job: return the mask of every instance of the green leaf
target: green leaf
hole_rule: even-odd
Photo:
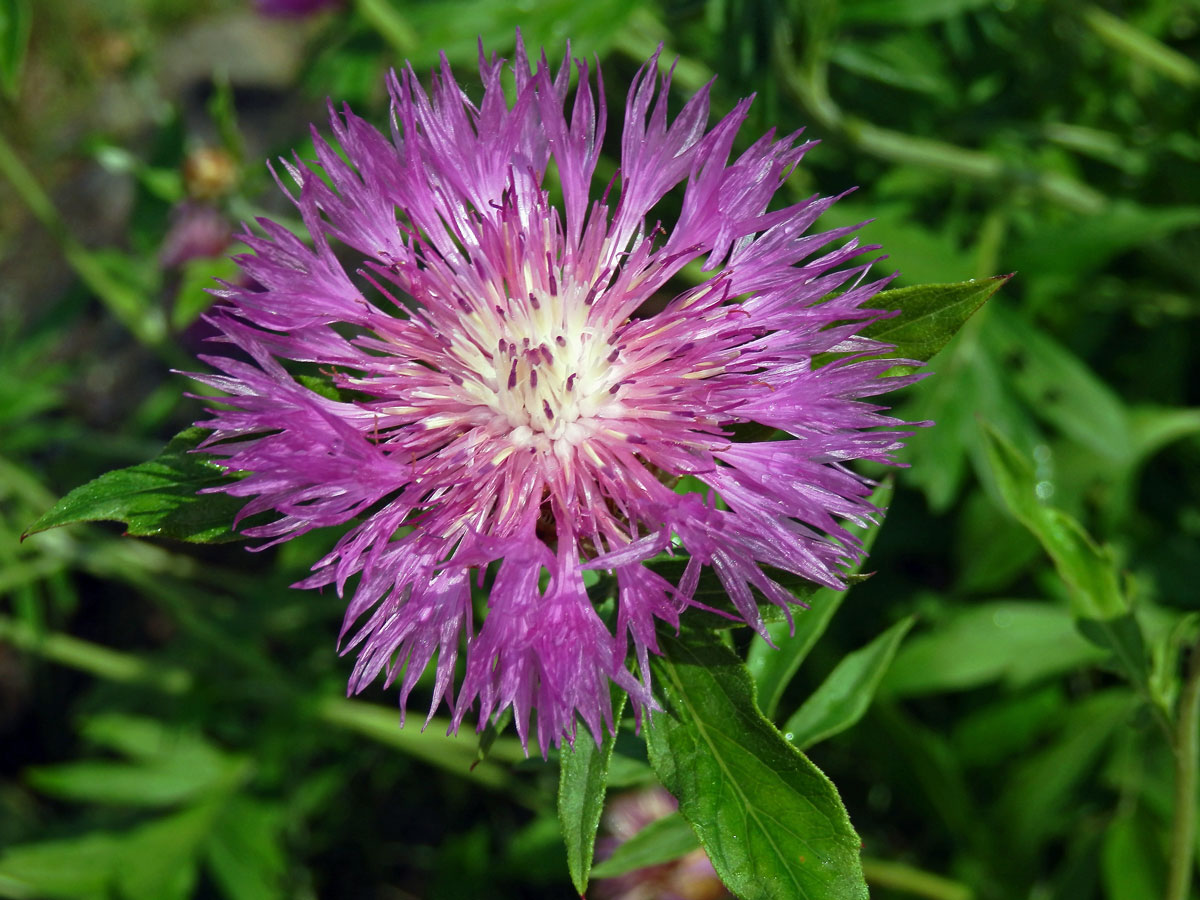
[[[730,599],[719,578],[711,568],[707,566],[702,570],[694,595],[695,599],[726,615],[721,615],[702,609],[689,609],[683,627],[696,630],[725,629],[745,624],[741,614]],[[826,590],[820,585],[788,572],[767,569],[766,573],[796,598],[797,605],[814,606],[813,599]],[[647,561],[646,565],[676,586],[683,576],[688,560],[686,555],[660,555]],[[764,623],[783,623],[786,631],[786,613],[772,602],[759,605],[759,613]],[[851,575],[847,580],[852,584],[861,579]]]
[[[85,761],[32,768],[26,771],[26,779],[39,792],[62,799],[102,804],[136,806],[170,806],[206,793],[219,783],[221,773],[200,769],[192,770],[180,765],[135,765],[104,761]]]
[[[125,523],[128,535],[162,537],[198,543],[220,543],[242,539],[232,531],[232,522],[246,500],[222,494],[197,494],[199,490],[232,482],[210,458],[192,452],[208,432],[192,426],[176,435],[157,458],[131,467],[111,471],[71,491],[26,530],[24,537],[53,528],[81,522],[118,521]]]
[[[898,316],[878,321],[862,330],[864,336],[894,345],[896,349],[888,354],[899,358],[927,361],[943,348],[972,315],[1010,279],[1012,274],[951,284],[925,284],[885,291],[875,296],[870,304],[873,308],[900,311]]]
[[[624,29],[631,14],[639,5],[633,0],[596,0],[590,3],[579,3],[572,0],[545,0],[528,8],[482,0],[450,0],[437,4],[400,4],[395,0],[373,0],[368,4],[358,4],[370,7],[372,23],[406,52],[417,70],[437,64],[437,53],[442,50],[452,63],[473,64],[478,55],[478,41],[502,53],[513,46],[514,35],[519,27],[527,46],[559,45],[567,34],[576,43],[602,55]],[[403,19],[409,27],[392,24],[401,17],[381,15],[389,6],[403,8]],[[471,22],[469,29],[462,28],[463,22]]]
[[[1076,623],[1081,634],[1095,645],[1109,651],[1118,670],[1127,676],[1147,699],[1154,699],[1155,695],[1151,688],[1151,665],[1141,625],[1132,612],[1118,617],[1105,619],[1079,619]]]
[[[1133,457],[1130,423],[1125,406],[1116,392],[1070,351],[1004,305],[995,305],[981,336],[1002,364],[1008,381],[1038,417],[1100,456],[1128,465]]]
[[[864,647],[845,656],[837,665],[829,676],[789,719],[783,729],[786,738],[802,750],[849,728],[859,721],[869,707],[877,687],[892,661],[901,642],[915,622],[915,616],[909,616],[886,631]]]
[[[0,896],[32,900],[108,900],[112,896],[110,888],[114,873],[121,861],[121,842],[117,837],[102,831],[94,831],[77,838],[12,846],[0,853]]]
[[[1153,455],[1169,444],[1179,439],[1200,433],[1200,408],[1147,407],[1129,409],[1129,422],[1134,458],[1139,462]]]
[[[1124,200],[1117,200],[1108,205],[1103,215],[1086,216],[1065,222],[1047,217],[1037,219],[1031,229],[1005,255],[1016,269],[1038,273],[1037,278],[1031,280],[1030,288],[1036,297],[1051,297],[1081,290],[1087,273],[1100,268],[1113,257],[1132,248],[1161,241],[1174,233],[1200,224],[1200,207],[1143,206]]]
[[[984,428],[986,448],[998,492],[1012,515],[1034,534],[1053,561],[1059,574],[1070,590],[1073,610],[1077,618],[1102,620],[1120,617],[1128,611],[1128,604],[1121,589],[1112,550],[1097,545],[1077,521],[1064,512],[1041,502],[1033,468],[1007,439],[985,423]]]
[[[982,492],[971,492],[960,509],[955,536],[954,568],[957,573],[954,588],[954,594],[996,594],[1004,590],[1035,560],[1041,558],[1041,547],[1027,529],[1013,518],[997,516],[994,503]]]
[[[566,846],[568,866],[573,885],[582,897],[586,891],[593,858],[595,839],[606,795],[608,771],[616,738],[611,732],[605,732],[598,747],[590,734],[584,731],[576,737],[574,747],[563,746],[560,755],[560,775],[558,793],[558,816]],[[625,692],[614,691],[613,714],[614,723],[619,723],[626,698]]]
[[[216,286],[215,279],[235,280],[238,270],[237,265],[228,257],[201,258],[188,261],[183,268],[181,281],[175,295],[170,317],[172,328],[178,332],[187,328],[209,309],[215,300],[208,290]]]
[[[825,631],[849,590],[837,591],[822,587],[811,592],[807,597],[808,610],[794,612],[793,626],[790,630],[787,622],[768,624],[767,629],[774,647],[757,634],[752,640],[747,659],[747,667],[755,683],[761,709],[769,719],[773,719],[783,692],[818,639]],[[879,485],[870,498],[871,504],[886,511],[893,494],[894,482],[889,477]],[[853,525],[847,526],[861,537],[865,554],[871,550],[883,521],[881,516],[878,523],[862,528]],[[851,574],[857,574],[862,563],[852,568]]]
[[[1134,685],[1145,700],[1150,703],[1160,724],[1169,728],[1168,715],[1151,683],[1151,665],[1140,623],[1134,615],[1122,588],[1112,548],[1099,546],[1077,521],[1061,510],[1042,504],[1038,498],[1032,467],[1002,435],[985,425],[984,430],[989,460],[999,493],[1012,514],[1034,534],[1053,561],[1060,577],[1069,588],[1073,615],[1082,634],[1096,645],[1110,652],[1118,668]]]
[[[860,842],[832,783],[757,711],[752,681],[738,658],[712,632],[691,633],[680,639],[666,632],[659,636],[664,655],[653,660],[653,669],[665,712],[654,715],[646,729],[650,760],[662,782],[679,800],[681,814],[691,823],[723,883],[743,900],[859,900],[868,896],[859,858]]]
[[[1123,729],[1127,729],[1137,706],[1137,698],[1125,688],[1114,688],[1089,695],[1074,703],[1059,720],[1061,728],[1055,740],[1038,753],[1024,756],[1008,777],[994,808],[1014,865],[1024,865],[1049,836],[1077,832],[1083,792],[1095,767],[1102,758],[1109,741]]]
[[[1135,25],[1096,6],[1088,4],[1081,10],[1082,18],[1098,37],[1116,51],[1125,54],[1131,59],[1171,79],[1185,88],[1194,88],[1200,84],[1200,66],[1192,58],[1165,44]]]
[[[952,733],[953,752],[963,766],[970,768],[999,765],[1026,756],[1035,743],[1060,723],[1067,704],[1066,694],[1060,681],[1051,683],[1031,691],[1021,691],[1009,696],[1003,696],[960,718]]]
[[[19,91],[21,73],[32,27],[32,0],[0,0],[0,87],[9,98],[15,100]]]
[[[225,896],[232,900],[273,900],[284,896],[283,881],[287,865],[282,843],[283,814],[278,808],[248,797],[236,796],[226,805],[210,835],[205,849],[207,865]]]
[[[841,21],[847,23],[865,23],[876,26],[887,24],[906,25],[920,25],[952,18],[988,5],[987,0],[849,0],[838,7]]]
[[[248,770],[245,761],[222,752],[197,734],[173,728],[152,719],[113,714],[93,717],[82,724],[80,731],[87,740],[116,750],[132,758],[134,763],[105,760],[92,760],[31,768],[25,771],[28,782],[41,792],[66,800],[128,806],[167,806],[215,792],[224,792],[244,777]]]
[[[645,826],[627,841],[619,845],[611,857],[596,866],[593,870],[594,878],[610,878],[643,868],[672,861],[680,858],[700,847],[695,831],[681,814],[674,812]]]
[[[1017,687],[1103,660],[1105,655],[1078,634],[1069,610],[1042,602],[1000,601],[983,604],[973,604],[955,612],[931,631],[915,636],[899,651],[879,689],[892,696],[913,696],[970,689],[999,680],[1009,687]]]
[[[1102,868],[1106,897],[1110,900],[1139,900],[1162,896],[1166,883],[1166,876],[1162,851],[1155,839],[1157,823],[1137,807],[1116,816],[1106,829],[1102,854]]]
[[[978,263],[970,252],[962,248],[959,237],[946,227],[931,229],[922,224],[920,215],[910,203],[882,199],[877,196],[872,202],[853,203],[848,198],[835,204],[821,216],[821,222],[829,227],[857,226],[861,223],[860,238],[864,243],[877,244],[887,248],[890,260],[903,260],[903,270],[898,277],[905,285],[966,281],[978,272]],[[896,55],[918,60],[915,70],[927,75],[929,71],[922,54],[909,46]],[[846,45],[844,37],[836,43],[832,59],[841,63],[845,58],[839,51]],[[945,102],[952,97],[951,91],[938,95],[939,102]],[[894,169],[890,177],[896,178],[905,169]],[[907,169],[909,173],[919,178],[924,176]],[[933,39],[933,47],[939,48],[939,43]]]
[[[173,726],[156,719],[119,713],[104,713],[87,717],[80,725],[79,732],[89,743],[116,751],[130,758],[140,760],[159,760],[167,758],[182,760],[184,765],[195,768],[210,769],[220,765],[226,757],[219,749],[199,734]]]
[[[116,873],[120,896],[124,900],[185,900],[192,896],[197,876],[198,858],[202,845],[213,829],[216,818],[224,804],[224,797],[214,802],[202,803],[140,826],[123,837],[122,844],[123,861]]]

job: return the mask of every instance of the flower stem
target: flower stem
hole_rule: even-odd
[[[36,654],[53,662],[86,672],[96,677],[115,682],[144,684],[171,695],[182,694],[192,687],[193,680],[190,671],[175,667],[161,667],[133,655],[123,653],[61,633],[40,633],[29,625],[6,616],[0,616],[0,641],[5,641],[22,650]]]
[[[177,362],[175,349],[169,341],[166,319],[161,308],[150,301],[144,290],[122,278],[105,265],[101,257],[85,248],[70,232],[50,198],[4,136],[0,133],[0,177],[6,178],[34,216],[53,236],[66,260],[79,278],[108,308],[111,313],[143,344],[156,350],[173,364]]]
[[[525,759],[525,752],[518,741],[509,737],[498,738],[490,747],[487,759],[478,762],[475,744],[469,740],[448,736],[449,720],[442,718],[431,719],[423,729],[415,723],[401,729],[397,710],[373,704],[334,697],[319,699],[305,709],[319,722],[370,738],[429,764],[488,787],[504,790],[510,781],[507,765]],[[33,628],[8,616],[0,615],[0,641],[54,662],[109,681],[140,684],[171,695],[181,695],[194,687],[193,674],[184,668],[159,666],[133,655],[114,650],[58,632],[39,633]]]
[[[914,165],[939,171],[947,175],[969,179],[983,184],[1003,186],[1012,185],[1026,186],[1045,199],[1080,214],[1095,215],[1107,208],[1108,198],[1090,186],[1060,173],[1023,168],[995,155],[878,126],[844,113],[828,92],[827,62],[810,51],[808,59],[796,60],[792,54],[790,36],[782,29],[775,40],[775,53],[781,82],[824,129],[838,134],[857,149],[893,163]]]
[[[409,23],[404,19],[395,6],[385,0],[356,0],[355,5],[356,10],[399,54],[412,54],[419,44],[418,36]]]
[[[1193,647],[1190,656],[1189,671],[1181,693],[1174,745],[1176,763],[1173,818],[1169,873],[1166,900],[1188,900],[1192,883],[1193,859],[1196,831],[1196,798],[1198,757],[1200,753],[1200,736],[1197,725],[1200,720],[1200,645]]]
[[[1064,174],[1023,167],[989,153],[878,126],[844,112],[829,93],[826,60],[810,48],[821,45],[821,40],[809,40],[806,58],[797,60],[791,50],[792,36],[788,28],[777,29],[774,51],[778,80],[825,131],[839,135],[856,148],[886,161],[934,169],[949,177],[964,178],[986,185],[1028,187],[1045,199],[1080,214],[1096,215],[1108,207],[1108,198],[1090,186]],[[619,34],[615,46],[629,57],[640,60],[652,53],[659,41],[670,42],[670,32],[651,14],[640,8],[631,17],[629,27]],[[694,92],[714,76],[700,61],[664,52],[659,68],[674,68],[674,83]]]
[[[874,888],[884,888],[934,900],[973,900],[973,892],[968,886],[902,863],[877,859],[863,858],[862,863],[864,874],[869,884]]]

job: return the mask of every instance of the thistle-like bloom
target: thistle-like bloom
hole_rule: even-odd
[[[341,0],[255,0],[254,4],[257,11],[264,16],[279,18],[300,18],[317,13],[341,4]]]
[[[534,68],[519,45],[512,66],[481,56],[482,100],[473,104],[444,61],[427,94],[410,67],[389,79],[393,118],[386,136],[346,109],[330,113],[339,153],[314,131],[317,161],[285,165],[311,245],[271,220],[241,238],[252,252],[237,259],[251,287],[224,285],[216,325],[240,352],[204,359],[224,373],[203,380],[230,395],[203,425],[213,431],[203,448],[244,477],[223,490],[249,500],[243,516],[274,510],[278,518],[244,530],[247,536],[283,540],[317,527],[354,523],[301,587],[354,585],[342,637],[359,653],[349,688],[356,693],[381,674],[400,683],[401,706],[436,653],[433,706],[448,703],[455,729],[474,706],[481,725],[510,706],[523,742],[535,709],[538,746],[575,738],[577,713],[596,737],[611,723],[609,681],[628,691],[639,714],[652,705],[648,655],[656,651],[656,620],[677,627],[705,566],[711,567],[742,619],[762,630],[758,598],[786,609],[795,601],[771,569],[835,587],[862,548],[842,523],[870,517],[869,483],[844,466],[849,459],[888,460],[906,432],[864,399],[908,382],[881,376],[897,361],[875,358],[886,348],[857,334],[882,314],[868,306],[883,281],[870,282],[851,228],[808,234],[832,197],[770,207],[773,196],[811,144],[767,134],[737,156],[731,151],[749,99],[709,129],[707,87],[668,117],[669,75],[660,78],[657,54],[636,75],[626,99],[618,171],[602,194],[592,188],[606,127],[604,93],[582,60],[553,72],[543,56]],[[304,363],[342,393],[334,400],[293,377],[280,360]],[[587,590],[596,579],[615,585],[616,611],[606,625]],[[661,553],[687,557],[677,585],[645,564]],[[753,422],[776,440],[740,443],[733,428]],[[654,209],[677,187],[673,227],[660,225]],[[487,588],[486,611],[472,602],[472,584]],[[681,476],[708,491],[678,492]],[[459,646],[466,649],[456,692]]]

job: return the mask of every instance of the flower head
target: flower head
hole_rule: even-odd
[[[482,100],[473,104],[444,61],[427,93],[410,67],[390,78],[392,126],[385,136],[346,108],[331,115],[339,153],[314,131],[317,161],[284,163],[311,246],[271,220],[241,237],[252,252],[237,259],[251,287],[225,285],[216,324],[241,355],[204,357],[224,373],[203,380],[230,395],[203,425],[213,431],[203,448],[244,477],[223,490],[249,499],[242,516],[273,510],[279,517],[244,533],[280,541],[318,527],[355,522],[300,587],[354,586],[342,635],[359,654],[349,687],[358,692],[381,673],[400,682],[401,705],[436,654],[433,707],[447,701],[455,729],[474,706],[481,724],[510,706],[523,741],[534,709],[539,747],[575,736],[577,713],[597,737],[610,722],[609,681],[628,691],[639,713],[652,706],[647,655],[656,651],[656,620],[677,626],[705,566],[712,567],[741,618],[761,630],[756,595],[785,609],[795,601],[767,569],[841,587],[840,568],[862,552],[842,522],[870,516],[869,484],[843,465],[854,458],[887,462],[905,433],[864,398],[908,382],[880,376],[897,361],[870,358],[885,348],[857,333],[884,313],[867,308],[883,281],[870,282],[851,228],[808,234],[832,197],[770,207],[773,196],[811,144],[767,134],[739,155],[730,154],[749,99],[709,129],[707,87],[668,117],[669,74],[660,78],[657,53],[636,75],[626,100],[618,172],[603,194],[592,190],[607,123],[603,92],[582,60],[552,70],[544,56],[533,67],[519,43],[512,65],[481,56]],[[279,360],[309,364],[345,394],[333,400],[296,381]],[[607,625],[589,597],[587,583],[606,573],[616,588],[616,614]],[[686,554],[688,563],[677,585],[644,564],[661,553]],[[779,430],[777,441],[737,442],[732,429],[745,422]],[[674,226],[661,227],[654,209],[680,185]],[[472,584],[488,587],[485,614],[472,604]],[[682,475],[707,492],[676,492]],[[453,684],[460,645],[465,648],[461,684]],[[631,646],[639,677],[626,664]]]
[[[278,18],[300,18],[314,14],[341,4],[342,0],[254,0],[254,5],[257,11],[264,16]]]

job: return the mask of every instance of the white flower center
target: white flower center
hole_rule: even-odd
[[[559,293],[532,293],[526,298],[508,298],[505,308],[497,304],[488,312],[471,313],[460,321],[474,340],[453,350],[479,377],[464,382],[466,392],[507,421],[514,446],[533,446],[562,453],[583,441],[593,430],[596,420],[621,416],[623,408],[617,397],[621,384],[621,352],[600,329],[588,324],[588,310],[582,290],[565,284]]]

